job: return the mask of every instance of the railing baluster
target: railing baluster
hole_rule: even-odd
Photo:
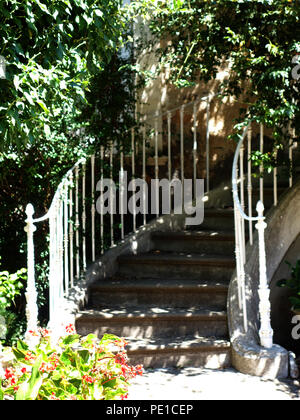
[[[146,181],[146,128],[144,124],[143,131],[143,179],[145,183]],[[144,210],[143,219],[143,225],[145,226],[147,222],[146,209],[147,200],[146,193],[146,189],[144,189],[143,192],[143,206]]]
[[[289,187],[291,188],[293,185],[293,151],[293,139],[289,139],[289,163],[290,167],[289,176]],[[290,133],[290,130],[289,131]]]
[[[241,206],[244,212],[245,209],[244,186],[244,147],[243,144],[240,150],[240,190]],[[244,262],[245,260],[245,222],[243,218],[242,217],[240,221],[241,225],[241,246],[243,258]]]
[[[183,104],[180,109],[180,153],[181,171],[181,177],[182,185],[183,187],[184,179],[184,136],[184,110],[185,108]]]
[[[75,220],[75,225],[76,233],[75,237],[76,249],[76,275],[77,279],[79,278],[80,274],[80,244],[79,225],[80,227],[79,220],[79,168],[80,167],[76,166],[75,173],[76,180],[75,201],[75,213],[76,211]]]
[[[95,242],[95,157],[94,153],[91,157],[91,201],[92,199],[91,208],[91,221],[92,231],[91,235],[92,255],[92,261],[95,261],[96,257]]]
[[[235,230],[235,240],[236,246],[235,250],[236,258],[237,282],[238,286],[238,298],[239,308],[242,312],[244,330],[246,333],[248,328],[247,315],[246,299],[245,288],[245,267],[244,269],[245,261],[245,252],[243,248],[244,246],[244,237],[243,232],[244,226],[242,218],[238,209],[234,201],[234,208]],[[238,179],[238,174],[236,170],[236,179]]]
[[[104,252],[104,217],[103,213],[104,209],[103,196],[103,189],[104,169],[104,146],[101,146],[100,151],[100,156],[101,164],[100,162],[101,171],[101,175],[100,173],[101,178],[101,182],[100,187],[101,191],[100,208],[100,236],[101,250],[101,254],[105,253]]]
[[[68,184],[67,181],[64,190],[64,273],[65,293],[67,297],[69,293],[69,249],[68,245],[69,233],[69,223],[68,202]]]
[[[239,211],[235,202],[234,200],[234,207],[235,231],[235,243],[236,265],[237,273],[238,293],[238,297],[239,309],[241,310],[243,309],[242,290],[241,284],[242,272],[243,268],[242,261],[243,257],[242,256],[242,246],[240,232],[240,216]],[[235,175],[237,181],[238,179],[238,165],[236,168]]]
[[[234,210],[235,230],[235,246],[236,266],[237,275],[238,293],[238,298],[239,308],[241,311],[242,307],[242,303],[241,286],[241,257],[240,240],[238,232],[239,226],[239,212],[237,207],[235,203],[234,204]]]
[[[56,284],[58,277],[56,274],[57,267],[56,260],[57,260],[56,253],[56,242],[57,238],[56,219],[56,212],[49,218],[50,242],[50,247],[49,280],[49,322],[51,329],[55,326],[55,321],[56,313],[55,309],[56,301],[56,293],[57,289]]]
[[[58,260],[59,268],[59,294],[60,302],[62,301],[64,294],[63,286],[64,278],[64,245],[63,240],[64,242],[63,227],[63,202],[61,197],[59,197],[59,208],[58,215],[59,213],[58,224],[58,235],[59,239],[58,248],[58,254],[59,262]]]
[[[86,164],[85,162],[82,166],[82,255],[83,269],[85,272],[86,268]]]
[[[110,229],[111,243],[111,247],[115,246],[114,245],[114,216],[113,201],[114,197],[113,196],[113,191],[111,187],[110,192],[110,206],[111,204],[110,211]],[[111,142],[110,149],[110,179],[112,183],[113,181],[113,164],[114,164],[113,160],[114,146],[113,142]]]
[[[132,183],[133,191],[134,191],[132,195],[133,207],[133,232],[136,232],[136,210],[135,191],[135,179],[136,175],[135,174],[136,170],[135,163],[135,152],[136,148],[135,141],[135,132],[133,128],[131,131],[131,138],[132,160],[131,158],[132,166]]]
[[[273,192],[274,206],[277,206],[278,202],[278,181],[277,177],[278,173],[277,166],[276,166],[275,166],[273,170]],[[277,148],[275,151],[275,156],[276,164],[277,165]]]
[[[125,190],[124,181],[124,154],[123,150],[121,150],[120,155],[120,203],[121,223],[121,238],[123,241],[125,237],[124,222],[124,194]]]
[[[172,175],[172,166],[171,157],[172,159],[171,150],[171,121],[172,115],[170,111],[169,111],[167,115],[168,134],[168,173],[169,181],[171,181]]]
[[[197,107],[198,103],[196,101],[193,106],[193,125],[194,131],[193,135],[194,139],[193,144],[193,170],[194,190],[194,198],[196,198],[196,187],[197,171],[198,157],[197,152],[198,154],[197,134]]]
[[[260,171],[260,183],[259,181],[260,187],[260,201],[263,202],[264,196],[264,186],[263,173],[264,171],[263,164],[261,164],[259,169]],[[264,128],[263,124],[260,124],[260,153],[263,154],[264,150]]]
[[[207,98],[206,113],[206,174],[207,194],[210,190],[210,97],[208,94]]]
[[[73,221],[73,172],[71,172],[70,177],[69,201],[69,234],[70,250],[69,248],[70,254],[70,279],[71,289],[74,285],[74,260],[73,262],[74,256],[74,242]]]
[[[240,293],[240,297],[242,304],[243,323],[245,332],[247,332],[248,328],[247,315],[246,296],[245,287],[245,245],[244,228],[245,230],[244,220],[242,216],[238,212],[238,224],[239,228],[238,229],[239,243],[241,244],[240,251],[240,278],[240,289],[241,287]]]
[[[155,121],[155,176],[156,186],[158,186],[159,176],[159,171],[158,152],[158,119],[159,113],[157,110]],[[156,215],[159,216],[159,191],[158,187],[156,187],[155,194],[155,199],[156,207],[155,212],[156,210]]]
[[[252,145],[252,129],[251,124],[248,128],[247,136],[248,142],[248,194],[248,211],[250,219],[249,222],[249,239],[250,245],[253,245],[253,223],[251,219],[252,217],[252,204],[253,206],[252,195],[253,188],[252,185],[252,165],[251,161]]]

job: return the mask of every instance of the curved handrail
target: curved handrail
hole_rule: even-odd
[[[247,133],[249,129],[248,125],[244,130],[242,134],[236,149],[233,161],[232,174],[232,180],[233,198],[236,205],[240,213],[243,218],[244,219],[248,221],[257,221],[261,220],[265,218],[264,216],[251,217],[247,215],[246,214],[243,209],[240,202],[237,185],[238,185],[237,174],[237,168],[238,160],[241,148]],[[260,200],[257,204],[258,206],[257,210],[260,212],[263,211],[263,207],[261,207],[261,202]]]
[[[32,223],[38,223],[49,219],[55,207],[55,204],[62,190],[65,185],[65,183],[69,177],[74,171],[77,167],[79,167],[82,163],[86,162],[86,158],[80,158],[73,166],[64,176],[62,180],[57,188],[55,193],[48,211],[45,215],[40,218],[37,219],[33,219]]]
[[[273,332],[270,320],[270,302],[269,297],[270,291],[267,276],[267,269],[264,232],[267,226],[265,222],[263,201],[259,200],[256,207],[258,216],[254,217],[246,215],[239,198],[237,173],[238,175],[238,162],[239,154],[241,157],[241,166],[243,162],[242,146],[249,129],[248,125],[244,130],[238,143],[234,157],[232,171],[232,188],[235,211],[235,230],[236,264],[237,282],[239,306],[243,314],[244,332],[247,333],[248,327],[246,288],[246,272],[245,268],[247,260],[245,234],[245,220],[250,222],[255,221],[257,222],[255,226],[258,232],[259,266],[259,289],[258,287],[259,303],[258,309],[261,324],[259,332],[261,346],[267,348],[272,348],[273,344]],[[243,180],[243,172],[241,167],[240,179]],[[243,182],[241,182],[241,191],[243,188]]]

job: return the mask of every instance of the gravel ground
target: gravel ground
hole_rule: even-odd
[[[286,380],[282,381],[276,380],[272,380],[241,374],[233,369],[215,370],[196,368],[187,368],[181,369],[167,368],[163,369],[146,370],[143,376],[137,377],[132,383],[129,393],[129,400],[285,400],[300,399],[300,384],[298,380]]]

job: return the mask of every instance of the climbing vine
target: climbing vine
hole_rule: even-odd
[[[215,78],[222,64],[230,69],[229,75],[220,86],[225,96],[232,96],[244,104],[236,128],[239,130],[250,121],[262,122],[274,130],[274,138],[279,143],[285,142],[284,131],[289,122],[299,136],[300,129],[300,99],[299,95],[300,75],[297,56],[300,52],[300,5],[299,1],[263,0],[252,2],[240,0],[236,1],[223,0],[217,1],[183,0],[153,1],[142,0],[133,2],[131,7],[136,15],[138,10],[145,18],[144,22],[150,29],[155,40],[161,40],[161,47],[154,49],[160,60],[161,71],[167,66],[171,69],[170,82],[181,88],[192,85],[200,79],[205,82]]]

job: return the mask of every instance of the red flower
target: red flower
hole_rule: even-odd
[[[7,368],[5,372],[5,377],[7,380],[13,377],[14,376],[14,372],[11,368]]]
[[[70,324],[65,327],[66,328],[66,332],[69,334],[75,334],[76,332],[75,326],[72,324]]]
[[[27,369],[25,367],[21,369],[21,373],[23,374],[27,373]]]
[[[55,370],[55,366],[50,363],[46,364],[48,363],[43,362],[40,368],[39,367],[40,372],[45,373],[45,372],[49,373]]]
[[[49,337],[50,335],[50,331],[47,329],[42,329],[42,328],[39,330],[42,337],[45,338]]]
[[[57,367],[59,363],[59,359],[57,354],[55,353],[53,353],[49,358],[49,363],[43,362],[39,370],[42,372],[46,372],[49,373],[54,371]]]
[[[57,398],[54,392],[53,392],[49,399],[52,400],[60,400],[58,397]]]
[[[128,394],[124,394],[126,395],[121,395],[121,400],[124,400],[128,398]]]
[[[15,386],[17,382],[17,377],[15,373],[15,370],[11,368],[7,368],[5,372],[5,379],[9,381],[10,379],[10,386]]]
[[[82,378],[82,382],[86,381],[85,382],[90,384],[94,383],[94,379],[90,376],[88,375],[84,375]]]
[[[36,358],[34,354],[33,356],[33,353],[29,351],[28,351],[25,356],[25,361],[34,362]]]
[[[16,377],[12,377],[11,380],[11,384],[12,386],[16,385],[17,381]]]
[[[142,376],[144,371],[143,366],[141,365],[137,365],[135,368],[137,374],[138,374]]]
[[[127,364],[128,360],[127,354],[124,350],[123,352],[119,352],[115,357],[115,362],[122,365],[125,364]]]
[[[59,362],[59,358],[57,354],[58,353],[53,353],[49,358],[50,363],[56,367],[58,366]]]

